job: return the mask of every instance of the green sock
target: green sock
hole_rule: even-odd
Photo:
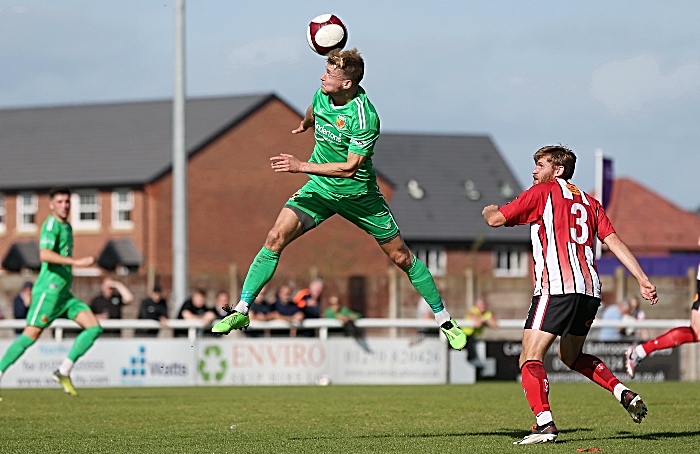
[[[241,296],[241,300],[251,305],[261,290],[269,281],[272,277],[275,271],[280,258],[280,254],[263,247],[256,256],[248,271],[247,275],[244,282]]]
[[[102,332],[103,330],[101,326],[97,325],[85,329],[77,336],[73,345],[67,356],[71,360],[74,362],[87,352],[87,351],[93,344],[97,338]]]
[[[414,256],[411,266],[406,272],[412,285],[421,295],[430,306],[435,314],[444,309],[444,306],[432,276],[426,266],[418,258]]]
[[[22,355],[35,341],[29,337],[23,334],[21,334],[10,346],[3,357],[0,361],[0,372],[4,373],[7,369],[19,359]]]

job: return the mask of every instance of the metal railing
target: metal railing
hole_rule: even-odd
[[[267,330],[296,328],[317,330],[320,340],[327,340],[329,329],[341,329],[344,324],[338,319],[305,319],[298,323],[292,323],[280,320],[268,321],[251,321],[248,330]],[[596,329],[608,327],[619,328],[652,328],[667,329],[679,326],[689,326],[689,319],[654,319],[641,321],[603,320],[595,320],[591,328]],[[409,319],[375,318],[363,318],[354,322],[358,328],[384,328],[395,329],[404,328],[423,329],[438,328],[433,320]],[[159,322],[151,320],[123,319],[119,320],[101,320],[100,325],[106,329],[162,329],[163,327]],[[198,321],[190,320],[170,319],[167,323],[167,327],[173,329],[187,329],[188,340],[193,341],[197,338],[197,331],[210,328]],[[60,319],[55,321],[50,325],[49,329],[53,329],[55,341],[62,341],[64,329],[75,329],[80,327],[71,320]],[[8,330],[23,329],[26,325],[26,320],[0,320],[0,330]],[[522,329],[524,325],[524,319],[504,319],[498,321],[500,329]],[[463,327],[472,326],[471,321],[461,319],[456,322]]]

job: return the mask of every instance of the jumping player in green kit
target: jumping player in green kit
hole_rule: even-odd
[[[268,235],[264,246],[254,259],[244,282],[240,301],[231,313],[212,328],[212,333],[227,334],[232,330],[246,328],[249,324],[248,309],[262,288],[273,276],[282,251],[291,242],[335,214],[342,216],[374,237],[379,245],[394,263],[407,273],[411,283],[432,308],[437,323],[453,349],[461,350],[466,344],[466,336],[446,310],[430,273],[426,266],[412,254],[404,242],[391,212],[378,187],[372,161],[375,145],[380,133],[379,117],[360,84],[364,74],[364,61],[356,49],[329,54],[325,71],[321,78],[321,88],[316,92],[303,120],[293,134],[302,133],[314,126],[316,144],[308,162],[302,162],[292,155],[282,154],[271,158],[272,169],[276,172],[307,173],[310,179],[285,205]]]
[[[57,318],[71,318],[83,328],[60,367],[53,374],[53,379],[60,384],[70,396],[78,396],[70,378],[70,372],[75,361],[83,355],[93,344],[102,331],[97,319],[87,304],[73,296],[70,291],[72,280],[72,266],[81,267],[88,267],[94,264],[94,257],[72,258],[73,242],[72,227],[68,222],[71,192],[67,187],[57,187],[49,191],[49,206],[51,213],[42,226],[40,237],[40,248],[41,270],[32,290],[32,300],[26,317],[27,325],[23,332],[8,349],[0,361],[0,377],[38,338],[42,332],[46,328]]]

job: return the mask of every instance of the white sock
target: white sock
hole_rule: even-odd
[[[235,306],[234,310],[243,314],[246,315],[248,314],[249,305],[247,302],[241,301]]]
[[[435,319],[438,325],[442,326],[441,325],[450,320],[450,315],[446,309],[441,310],[441,311],[434,314]]]
[[[630,389],[628,388],[623,384],[621,382],[614,387],[613,393],[615,397],[618,401],[621,401],[623,391]]]
[[[648,355],[642,346],[642,344],[635,346],[634,352],[636,353],[637,358],[634,358],[640,360],[646,357]]]
[[[58,368],[60,374],[65,376],[69,376],[72,369],[74,363],[71,359],[67,358],[65,358],[62,363],[59,367],[59,370]]]
[[[536,415],[537,426],[541,426],[553,421],[552,415],[550,411],[544,411]]]

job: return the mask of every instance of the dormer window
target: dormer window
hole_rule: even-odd
[[[411,197],[415,200],[422,200],[425,196],[425,190],[420,187],[416,179],[412,179],[407,182],[407,189]]]

